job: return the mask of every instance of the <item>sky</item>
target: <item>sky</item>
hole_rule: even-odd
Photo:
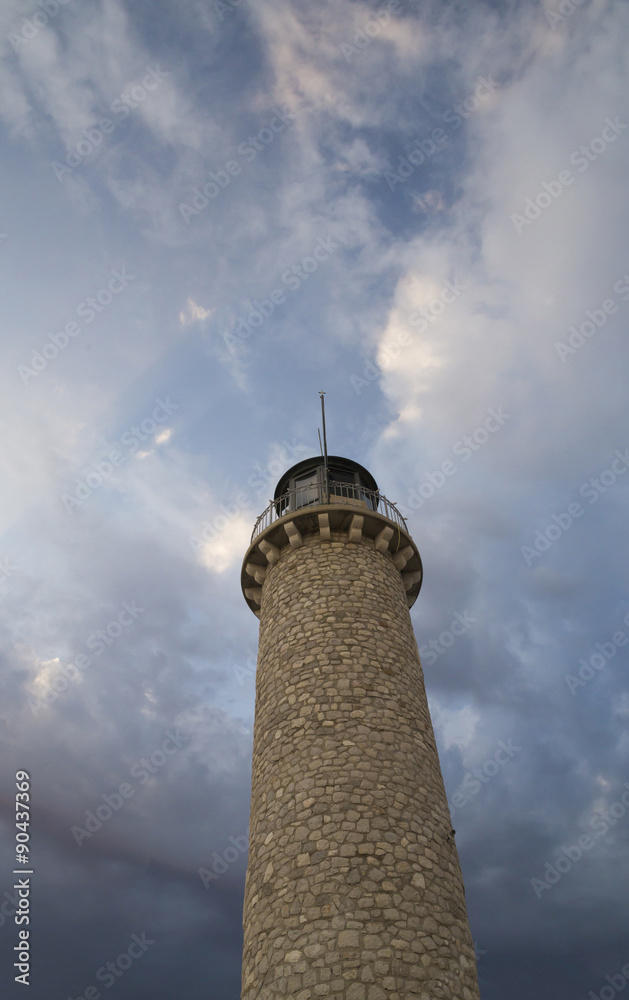
[[[238,1000],[258,627],[240,592],[240,568],[253,526],[286,468],[318,452],[319,391],[325,390],[329,451],[364,464],[405,517],[424,560],[424,585],[412,612],[461,862],[483,1000],[611,1000],[629,978],[628,557],[626,527],[629,439],[626,417],[629,298],[629,87],[629,4],[624,0],[389,1],[275,0],[4,0],[0,12],[2,387],[0,558],[0,980],[4,996],[25,995],[12,967],[19,931],[29,929],[29,998]],[[27,857],[16,846],[16,773],[29,798]],[[21,897],[14,881],[18,851],[33,867]]]

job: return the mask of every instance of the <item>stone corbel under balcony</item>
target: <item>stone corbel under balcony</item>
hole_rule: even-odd
[[[317,533],[322,541],[331,541],[332,532],[343,532],[349,541],[356,544],[373,542],[375,550],[385,556],[389,555],[394,565],[400,572],[409,608],[414,603],[420,590],[422,579],[422,565],[418,549],[406,530],[378,512],[358,503],[353,504],[344,499],[342,503],[306,506],[276,519],[254,538],[245,557],[242,573],[242,586],[245,597],[253,612],[259,617],[262,600],[262,590],[268,567],[278,562],[284,552],[302,547],[305,535]],[[355,510],[360,506],[360,514]]]

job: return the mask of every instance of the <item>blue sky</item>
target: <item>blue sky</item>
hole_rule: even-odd
[[[607,996],[628,962],[626,877],[629,831],[627,649],[629,630],[626,524],[629,442],[626,416],[629,283],[627,51],[629,8],[620,0],[442,3],[258,0],[254,3],[5,0],[0,15],[2,434],[1,578],[2,982],[12,982],[15,771],[27,769],[33,786],[32,997],[79,998],[92,986],[120,999],[237,998],[258,623],[241,596],[238,574],[252,528],[285,468],[318,451],[319,390],[326,390],[329,450],[362,463],[406,516],[425,563],[424,587],[412,612],[463,869],[483,1000]],[[113,990],[96,972],[123,954]],[[86,815],[112,813],[84,837]],[[457,614],[469,625],[450,643]]]

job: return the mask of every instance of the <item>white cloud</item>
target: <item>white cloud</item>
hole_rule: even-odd
[[[474,138],[473,155],[460,199],[441,226],[438,238],[431,232],[414,240],[404,248],[405,274],[399,285],[375,355],[383,371],[382,386],[397,412],[411,418],[409,436],[428,421],[445,440],[475,420],[478,405],[495,406],[510,396],[537,455],[553,442],[552,432],[545,440],[538,437],[536,399],[554,396],[560,404],[552,412],[544,405],[544,418],[557,426],[580,424],[584,410],[589,372],[586,366],[573,368],[570,387],[561,383],[555,344],[588,307],[599,306],[622,273],[625,226],[622,189],[629,162],[629,130],[623,130],[582,173],[569,161],[573,152],[600,135],[611,110],[619,110],[622,70],[617,58],[617,27],[603,21],[594,40],[581,24],[577,38],[541,58],[533,71],[502,87],[492,109],[468,124]],[[456,275],[467,290],[420,334],[408,324],[410,309],[427,305],[444,279]],[[570,168],[575,179],[519,236],[510,217],[565,168]],[[584,72],[597,81],[585,98],[578,84]],[[595,366],[603,362],[603,339],[590,350]],[[609,447],[609,432],[606,428],[597,447]],[[406,332],[412,342],[401,350],[396,347]],[[523,376],[528,366],[541,382]],[[527,452],[512,455],[520,466]]]
[[[445,750],[454,745],[466,750],[474,740],[481,716],[479,712],[467,704],[457,709],[442,706],[438,702],[432,704],[431,712],[435,729],[439,732],[441,741]]]
[[[179,314],[179,321],[182,326],[186,326],[198,322],[202,322],[210,317],[213,313],[213,309],[206,309],[196,303],[192,298],[188,298],[185,306]]]
[[[208,569],[217,574],[221,574],[237,562],[242,560],[243,556],[249,545],[252,531],[252,519],[248,513],[243,513],[231,519],[228,525],[214,536],[204,543],[199,553],[202,564]]]

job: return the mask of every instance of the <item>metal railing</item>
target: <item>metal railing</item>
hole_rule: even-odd
[[[406,521],[394,504],[378,491],[372,491],[358,485],[330,481],[328,487],[323,483],[308,484],[289,491],[272,501],[258,518],[252,533],[251,541],[273,523],[288,514],[308,508],[330,504],[345,504],[358,506],[377,511],[407,531]]]

